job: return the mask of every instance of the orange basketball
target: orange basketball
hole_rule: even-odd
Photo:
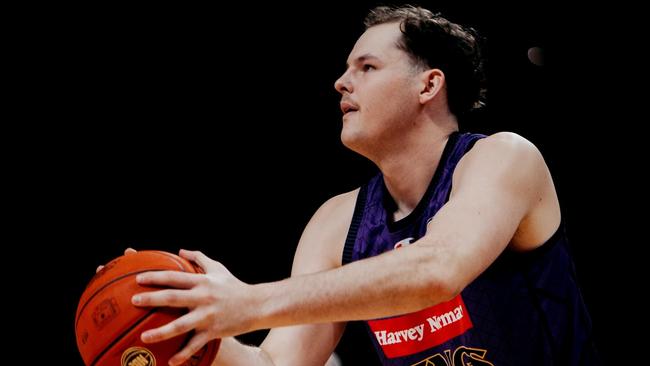
[[[131,298],[134,294],[159,289],[155,287],[137,285],[135,278],[137,274],[148,271],[169,270],[197,273],[201,270],[177,255],[161,251],[140,251],[135,253],[119,257],[111,261],[91,279],[80,299],[76,314],[75,327],[78,348],[86,366],[167,366],[169,359],[189,341],[191,334],[184,334],[162,342],[146,344],[139,339],[143,331],[161,326],[186,313],[187,309],[171,308],[156,308],[136,307],[132,305]],[[221,341],[215,340],[208,343],[187,362],[183,366],[209,366],[216,356]]]

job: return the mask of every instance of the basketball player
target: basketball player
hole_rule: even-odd
[[[192,340],[171,362],[179,365],[212,338],[224,338],[215,365],[323,365],[334,349],[348,320],[364,320],[383,365],[584,365],[596,363],[590,321],[577,286],[552,178],[538,149],[526,139],[510,132],[486,136],[459,132],[459,119],[481,102],[481,57],[474,32],[423,9],[414,7],[378,7],[366,19],[367,28],[350,53],[346,71],[334,84],[341,97],[343,144],[374,162],[382,172],[359,189],[331,198],[318,209],[304,231],[296,251],[291,278],[277,282],[252,285],[241,282],[222,265],[199,252],[181,251],[182,256],[199,264],[207,273],[153,272],[138,275],[138,282],[176,288],[134,295],[133,303],[138,306],[174,306],[191,308],[188,314],[162,327],[142,334],[144,342],[155,342],[194,330]],[[267,327],[272,329],[259,348],[239,344],[232,336]]]

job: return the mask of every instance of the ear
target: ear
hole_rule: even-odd
[[[445,85],[445,76],[443,72],[439,69],[430,69],[421,73],[422,81],[422,87],[420,91],[419,98],[420,103],[424,104],[435,98],[441,91]]]

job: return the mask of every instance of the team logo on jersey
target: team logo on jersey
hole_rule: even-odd
[[[145,348],[141,347],[132,347],[124,351],[121,358],[121,366],[156,366],[156,360],[152,352]]]
[[[402,240],[401,240],[394,245],[394,249],[398,249],[409,245],[414,241],[414,238],[413,237],[409,237]]]
[[[454,299],[417,312],[384,319],[372,320],[367,322],[378,344],[388,358],[395,358],[414,354],[441,344],[464,333],[473,326],[466,307],[459,293]]]
[[[451,350],[445,350],[442,354],[439,353],[426,359],[412,365],[410,366],[494,366],[492,363],[484,359],[487,353],[487,350],[462,346],[458,348],[451,355]]]

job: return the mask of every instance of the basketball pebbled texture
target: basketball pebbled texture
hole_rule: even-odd
[[[85,364],[89,366],[130,366],[134,365],[153,366],[166,366],[173,355],[182,349],[192,334],[183,334],[165,341],[148,344],[142,342],[139,337],[143,331],[161,326],[185,314],[188,309],[135,307],[131,302],[131,297],[137,293],[160,289],[159,287],[141,286],[134,280],[137,274],[148,271],[173,270],[191,273],[203,272],[183,258],[171,253],[160,251],[139,251],[116,258],[104,266],[90,281],[80,299],[76,314],[75,326],[77,345]],[[216,340],[210,342],[185,363],[184,366],[209,366],[216,356],[220,342]]]

